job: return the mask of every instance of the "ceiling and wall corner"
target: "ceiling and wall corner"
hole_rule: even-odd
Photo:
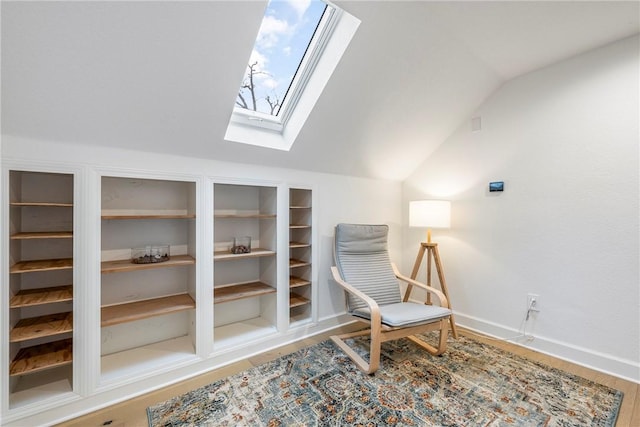
[[[458,2],[339,1],[335,3],[363,22],[289,153],[223,141],[224,134],[266,2],[262,1],[146,2],[30,2],[2,2],[2,135],[86,145],[128,148],[193,157],[402,181],[426,158],[490,95],[508,79],[638,32],[638,4],[634,2]]]

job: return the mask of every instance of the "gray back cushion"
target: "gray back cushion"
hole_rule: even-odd
[[[348,283],[371,297],[380,305],[391,304],[401,302],[401,296],[398,282],[392,269],[387,247],[388,225],[338,224],[335,230],[335,242],[334,253],[336,265],[343,279]],[[347,293],[347,302],[349,311],[368,306],[362,300]]]

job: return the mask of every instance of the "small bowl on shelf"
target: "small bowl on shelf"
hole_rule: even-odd
[[[131,249],[131,261],[136,264],[146,264],[157,263],[167,261],[170,259],[170,245],[158,245],[150,246],[152,245],[143,247]]]
[[[237,237],[233,239],[233,243],[230,252],[233,254],[245,254],[251,252],[251,236],[244,236],[242,237]]]

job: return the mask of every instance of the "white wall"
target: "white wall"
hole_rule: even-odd
[[[479,107],[474,117],[481,117],[482,129],[472,133],[469,119],[403,184],[404,224],[408,224],[408,201],[425,198],[452,199],[452,229],[433,231],[444,262],[445,273],[458,323],[503,337],[517,335],[526,311],[526,295],[530,292],[539,294],[539,312],[528,326],[536,338],[528,346],[640,382],[639,275],[639,90],[638,37],[632,37],[509,81]],[[405,230],[405,270],[410,268],[425,230],[409,229]],[[505,192],[488,194],[489,181],[505,181]]]

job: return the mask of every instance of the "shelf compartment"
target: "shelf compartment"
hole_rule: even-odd
[[[63,259],[48,259],[42,260],[20,261],[11,266],[10,273],[24,273],[42,271],[49,271],[67,269],[73,268],[73,258],[65,258]]]
[[[214,304],[223,303],[248,298],[275,293],[276,289],[262,282],[258,281],[254,282],[214,287]]]
[[[22,232],[11,235],[10,240],[21,240],[44,239],[69,239],[73,238],[73,232],[69,231],[63,231],[59,232]]]
[[[254,340],[262,340],[271,335],[277,335],[277,330],[275,325],[265,318],[257,317],[215,327],[214,332],[214,349],[217,351],[226,348],[231,348],[237,346],[243,346]]]
[[[191,296],[185,293],[157,298],[114,305],[106,306],[101,308],[101,326],[104,327],[143,319],[193,309],[197,306]]]
[[[276,254],[275,251],[259,248],[252,248],[251,253],[237,254],[233,254],[228,251],[214,251],[214,261],[225,261],[239,259],[256,258],[261,257],[272,256]]]
[[[66,285],[64,286],[59,286],[46,288],[42,288],[26,290],[22,290],[12,297],[10,301],[10,308],[16,308],[32,306],[44,304],[72,301],[73,297],[73,285]]]
[[[310,303],[310,300],[304,297],[294,293],[290,293],[289,300],[289,307],[292,308],[302,306]]]
[[[309,262],[297,259],[290,259],[289,262],[289,267],[291,268],[295,268],[307,266],[309,266],[312,264]]]
[[[195,214],[133,214],[129,215],[119,214],[103,214],[100,219],[107,220],[137,220],[160,219],[195,219]]]
[[[65,312],[24,319],[20,320],[10,332],[10,342],[19,342],[37,338],[58,335],[72,331],[73,323],[72,312]]]
[[[289,284],[290,288],[292,288],[310,285],[311,281],[305,279],[300,277],[294,276],[290,276]]]
[[[102,356],[100,362],[101,374],[100,381],[101,385],[107,385],[114,382],[126,381],[147,373],[157,374],[162,371],[170,371],[182,366],[193,363],[198,360],[191,336],[183,336],[118,352]]]
[[[72,338],[62,340],[20,349],[10,365],[10,376],[15,376],[33,373],[73,363],[72,362]]]
[[[101,264],[101,273],[113,273],[134,271],[161,268],[165,268],[191,265],[195,264],[195,259],[188,255],[172,255],[170,259],[166,261],[157,263],[140,264],[132,263],[130,259],[109,261],[103,261]]]
[[[10,205],[20,207],[24,206],[31,207],[73,207],[73,203],[67,203],[47,202],[11,202]]]
[[[289,247],[292,248],[306,248],[311,246],[311,244],[309,243],[299,242],[295,242],[293,241],[289,243]]]

